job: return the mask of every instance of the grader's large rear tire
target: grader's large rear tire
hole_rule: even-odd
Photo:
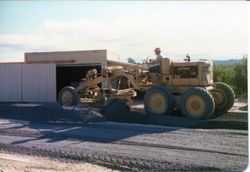
[[[234,92],[230,86],[224,83],[220,82],[215,82],[215,90],[211,91],[211,93],[214,99],[215,103],[215,111],[216,115],[224,114],[226,112],[233,106],[235,100],[235,96]]]
[[[76,106],[78,104],[79,100],[79,96],[74,87],[69,86],[65,86],[67,87],[62,88],[59,93],[58,97],[58,101],[59,101],[61,105],[68,106]]]
[[[153,87],[148,90],[147,91],[144,97],[144,105],[145,109],[149,115],[161,115],[170,114],[172,111],[174,107],[174,104],[175,100],[172,94],[166,87],[162,86],[156,86],[154,87]]]
[[[180,107],[182,114],[186,116],[186,117],[200,119],[208,119],[212,117],[214,112],[215,106],[215,104],[212,95],[206,90],[202,88],[196,87],[192,87],[194,88],[189,88],[188,90],[184,92],[180,99]]]

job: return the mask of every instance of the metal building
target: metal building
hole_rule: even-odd
[[[58,93],[62,87],[70,85],[77,86],[78,82],[83,78],[88,70],[95,68],[100,71],[104,67],[107,65],[107,50],[93,50],[89,51],[72,51],[50,52],[35,52],[25,53],[25,63],[0,63],[0,102],[56,102]]]

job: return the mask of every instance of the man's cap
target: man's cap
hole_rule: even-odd
[[[154,52],[155,51],[161,51],[160,48],[155,48]]]

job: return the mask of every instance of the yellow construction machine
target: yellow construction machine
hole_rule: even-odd
[[[102,69],[101,73],[97,73],[96,69],[90,70],[82,80],[77,88],[74,88],[70,86],[64,87],[59,93],[59,99],[60,103],[66,106],[75,106],[80,102],[96,104],[108,104],[113,102],[118,99],[126,102],[128,106],[132,105],[132,98],[136,96],[137,91],[145,92],[144,99],[144,106],[147,113],[151,115],[160,114],[171,114],[172,111],[176,109],[180,109],[183,115],[187,117],[201,119],[210,119],[214,114],[227,112],[234,104],[235,95],[231,87],[224,83],[217,82],[213,82],[213,64],[211,61],[203,60],[195,62],[189,61],[191,60],[174,62],[167,58],[164,58],[161,62],[159,66],[153,66],[159,70],[154,71],[144,65],[134,65],[126,63],[116,62],[111,62],[112,65]]]

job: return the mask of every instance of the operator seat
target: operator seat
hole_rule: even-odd
[[[171,60],[169,58],[165,58],[161,60],[160,63],[161,64],[157,64],[153,66],[148,69],[150,73],[156,73],[161,74],[159,73],[164,74],[170,74],[170,72]]]
[[[160,65],[157,64],[151,67],[148,68],[150,69],[148,69],[150,73],[160,73]]]

